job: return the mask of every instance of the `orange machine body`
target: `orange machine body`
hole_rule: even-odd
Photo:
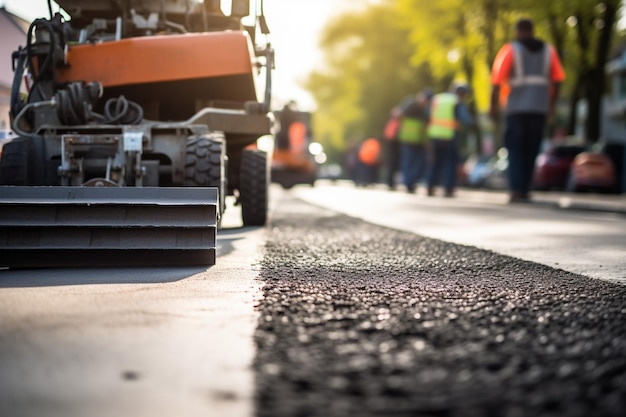
[[[202,108],[216,105],[222,107],[232,103],[242,104],[248,101],[257,101],[256,70],[253,65],[254,59],[254,49],[246,31],[224,31],[216,32],[127,38],[116,41],[70,46],[67,55],[68,66],[57,70],[55,76],[58,83],[77,81],[89,82],[98,80],[104,87],[104,99],[121,95],[142,105],[147,118],[157,120],[186,120]]]
[[[67,57],[69,66],[61,69],[57,72],[57,82],[79,81],[99,81],[105,88],[117,86],[169,81],[194,79],[252,73],[252,57],[249,39],[245,32],[200,33],[129,38],[117,41],[69,46]]]

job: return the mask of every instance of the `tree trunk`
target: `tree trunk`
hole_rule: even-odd
[[[590,142],[597,142],[601,133],[601,105],[604,88],[604,78],[603,74],[599,74],[599,72],[604,72],[604,67],[598,72],[598,68],[594,68],[590,73],[586,85],[587,113],[586,125],[586,139]]]
[[[581,97],[581,91],[583,87],[583,76],[580,72],[576,76],[576,81],[573,87],[572,93],[569,104],[569,111],[567,125],[567,135],[572,136],[576,134],[577,123],[578,119],[578,104]]]
[[[586,126],[586,135],[588,140],[595,143],[600,137],[602,133],[601,118],[602,120],[602,100],[606,87],[606,78],[605,65],[608,57],[619,5],[617,1],[610,2],[604,2],[605,8],[603,19],[603,26],[595,49],[596,53],[594,67],[590,72],[590,76],[587,83],[586,91],[588,107],[588,116]]]
[[[482,132],[480,126],[478,122],[478,113],[476,103],[473,95],[471,100],[468,104],[469,110],[474,118],[475,122],[471,129],[471,131],[475,134],[476,142],[474,152],[479,155],[483,154],[482,153]],[[465,54],[463,57],[462,63],[465,75],[468,81],[468,85],[470,85],[474,75],[474,65],[472,60]]]

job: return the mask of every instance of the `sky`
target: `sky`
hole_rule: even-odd
[[[275,50],[276,68],[272,78],[275,101],[275,107],[282,107],[280,101],[285,102],[293,99],[298,103],[298,107],[303,110],[313,110],[315,104],[313,98],[300,86],[308,74],[321,64],[322,60],[321,52],[318,47],[318,41],[322,30],[326,22],[337,12],[341,9],[337,6],[343,2],[336,0],[265,0],[264,7],[266,17],[271,33],[269,39]]]
[[[264,7],[267,22],[271,32],[267,40],[272,44],[275,50],[276,68],[273,73],[272,82],[274,102],[272,107],[277,108],[289,100],[295,100],[301,110],[314,110],[316,105],[313,98],[302,86],[303,81],[307,78],[308,74],[322,63],[322,54],[318,47],[318,42],[322,29],[329,19],[351,7],[356,7],[373,0],[265,0]],[[0,6],[4,6],[9,11],[30,21],[36,18],[48,16],[47,0],[0,0]]]

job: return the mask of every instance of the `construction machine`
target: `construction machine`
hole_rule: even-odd
[[[270,107],[273,50],[268,41],[262,1],[251,8],[250,0],[231,0],[229,10],[217,0],[56,0],[61,12],[53,13],[53,4],[48,0],[50,17],[33,20],[24,43],[11,57],[15,76],[11,93],[11,120],[18,137],[4,145],[0,161],[0,267],[108,266],[125,265],[214,265],[217,229],[226,205],[226,196],[234,196],[241,207],[243,225],[263,225],[267,217],[270,168],[268,155],[252,146],[260,136],[273,135],[273,118]]]
[[[271,171],[271,178],[272,182],[279,184],[285,189],[289,189],[298,184],[306,184],[314,186],[317,176],[317,164],[314,156],[311,152],[312,134],[312,113],[293,109],[290,102],[280,111],[275,111],[274,115],[279,122],[279,129],[277,130],[275,144],[272,154]]]

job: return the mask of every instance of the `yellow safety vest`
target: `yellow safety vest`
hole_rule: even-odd
[[[412,144],[416,145],[418,144],[422,144],[426,142],[425,131],[425,125],[424,121],[418,118],[406,117],[402,117],[400,124],[400,130],[399,128],[398,138],[401,143]]]
[[[458,123],[455,117],[455,108],[458,103],[458,100],[456,95],[452,93],[441,93],[434,96],[431,111],[431,115],[428,130],[428,134],[429,138],[448,140],[453,138],[458,127]]]

